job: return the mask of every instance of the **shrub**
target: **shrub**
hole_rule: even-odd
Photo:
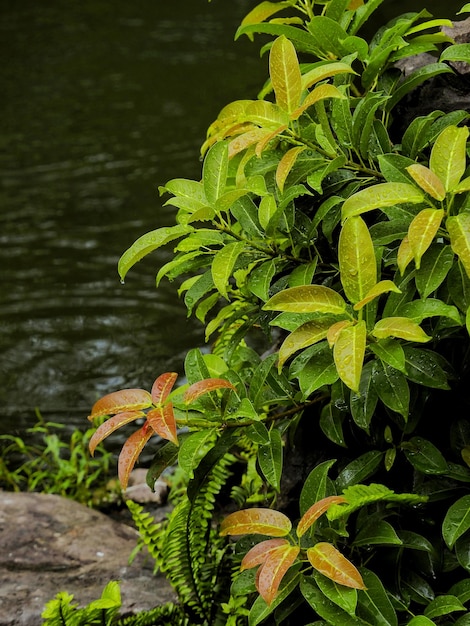
[[[189,351],[185,363],[186,382],[173,390],[177,374],[161,373],[150,392],[138,389],[115,392],[97,402],[89,418],[111,415],[95,433],[91,448],[121,426],[139,418],[145,421],[124,445],[118,467],[123,486],[144,445],[155,433],[161,437],[148,476],[150,486],[164,469],[176,464],[188,474],[187,490],[161,533],[161,568],[166,571],[192,624],[258,624],[274,617],[276,624],[422,626],[470,623],[465,605],[470,599],[470,426],[466,415],[470,318],[470,171],[467,166],[467,111],[435,112],[414,119],[398,138],[391,131],[402,98],[425,80],[453,71],[449,62],[470,60],[470,44],[456,44],[438,29],[452,22],[432,19],[428,12],[407,13],[382,26],[369,41],[360,35],[364,26],[383,0],[290,0],[260,3],[245,18],[236,35],[268,34],[269,76],[257,100],[240,100],[227,105],[207,131],[201,181],[173,179],[159,189],[176,209],[176,224],[144,234],[123,255],[118,265],[122,281],[135,262],[156,249],[173,241],[174,257],[159,270],[156,281],[177,279],[187,310],[204,324],[212,352]],[[436,60],[404,77],[395,63],[421,52],[432,53]],[[221,522],[219,502],[233,512]]]

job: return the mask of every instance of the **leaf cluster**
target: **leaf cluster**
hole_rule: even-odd
[[[221,617],[208,611],[208,592],[217,589],[218,573],[206,570],[207,560],[196,556],[202,544],[225,577],[225,563],[231,563],[231,596],[220,604],[228,624],[258,624],[273,618],[277,624],[304,623],[332,626],[463,626],[468,623],[470,555],[470,429],[467,417],[470,314],[470,180],[467,111],[435,111],[412,120],[399,138],[392,128],[403,98],[426,80],[453,72],[450,61],[470,62],[470,44],[456,44],[440,28],[453,26],[448,19],[433,19],[427,11],[409,12],[381,26],[369,40],[362,36],[363,28],[384,0],[290,0],[259,3],[244,19],[236,36],[268,36],[262,52],[269,56],[269,75],[257,99],[239,100],[225,106],[210,127],[201,151],[203,160],[201,180],[173,179],[159,189],[176,211],[176,223],[143,235],[121,256],[118,269],[122,280],[140,258],[171,242],[175,254],[158,272],[156,282],[176,279],[187,310],[204,324],[212,352],[190,351],[185,360],[185,383],[177,387],[175,373],[160,374],[151,390],[120,390],[95,403],[90,419],[108,417],[93,436],[91,449],[116,429],[138,419],[144,424],[125,443],[118,466],[123,487],[142,449],[152,436],[159,436],[148,484],[174,463],[187,474],[187,491],[168,524],[161,562],[195,623],[216,624]],[[295,494],[298,505],[287,507],[288,466],[302,450],[312,462]],[[226,463],[236,466],[236,484],[229,485],[238,509],[221,523],[222,538],[218,536],[216,504],[229,480]],[[435,61],[404,76],[396,63],[422,52],[433,54]],[[249,535],[234,543],[226,535]]]

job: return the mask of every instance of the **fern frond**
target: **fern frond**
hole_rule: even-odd
[[[126,504],[132,516],[135,525],[139,533],[139,543],[137,547],[137,551],[145,545],[149,553],[155,562],[154,574],[161,570],[162,562],[162,553],[163,545],[165,540],[167,521],[156,522],[152,515],[144,510],[144,507],[130,500],[126,500]]]
[[[190,626],[190,622],[185,614],[184,609],[179,605],[174,604],[170,602],[150,610],[141,612],[134,616],[130,616],[119,619],[115,626]]]
[[[234,463],[235,459],[231,454],[225,454],[213,464],[198,483],[198,487],[192,496],[180,502],[171,514],[166,533],[162,554],[162,569],[167,575],[182,603],[187,609],[194,623],[212,623],[211,615],[216,609],[214,601],[218,570],[224,551],[220,549],[223,542],[211,525],[216,497],[230,475],[229,467]]]

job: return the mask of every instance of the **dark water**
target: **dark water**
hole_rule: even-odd
[[[237,24],[254,3],[247,0],[173,0],[80,0],[0,0],[0,432],[11,432],[33,423],[35,406],[48,418],[84,428],[89,408],[98,396],[124,386],[149,386],[156,375],[169,370],[181,371],[185,351],[204,342],[200,326],[186,319],[184,307],[168,282],[155,291],[153,277],[170,252],[156,253],[131,272],[124,286],[117,279],[116,263],[123,250],[146,231],[172,223],[172,211],[157,194],[157,186],[174,177],[200,178],[199,148],[207,127],[223,105],[237,98],[255,97],[265,77],[265,61],[258,58],[259,42],[231,41]],[[428,6],[437,16],[453,16],[461,2],[385,2],[383,17]]]

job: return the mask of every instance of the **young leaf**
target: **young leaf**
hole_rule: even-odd
[[[342,209],[342,219],[345,220],[353,216],[358,215],[371,210],[392,206],[398,204],[408,203],[415,204],[423,202],[425,198],[423,192],[411,184],[403,183],[390,183],[380,183],[362,190],[349,197],[344,203]]]
[[[412,247],[407,234],[402,240],[398,249],[397,254],[397,265],[402,277],[407,267],[414,257]]]
[[[170,403],[162,407],[160,406],[147,412],[147,420],[154,432],[164,439],[168,440],[177,446],[178,444],[176,421],[175,418],[172,404]]]
[[[428,336],[424,331],[417,323],[406,317],[388,317],[380,320],[375,324],[372,334],[379,339],[384,339],[388,337],[395,337],[411,341],[423,343],[432,339],[432,337]]]
[[[246,243],[243,241],[236,241],[228,244],[216,253],[213,259],[211,269],[213,281],[216,288],[223,297],[228,300],[227,288],[234,269],[235,264],[239,256],[246,249]]]
[[[341,230],[338,247],[338,256],[341,281],[346,295],[350,302],[355,304],[361,301],[377,282],[377,271],[374,247],[367,225],[360,216],[350,217],[345,221]]]
[[[308,89],[315,84],[326,79],[342,73],[355,73],[351,66],[343,62],[338,61],[338,62],[324,64],[313,68],[302,75],[302,90]]]
[[[307,556],[309,561],[314,568],[322,574],[337,583],[345,586],[357,589],[366,589],[359,570],[331,544],[324,542],[319,542],[314,547],[307,549]]]
[[[469,132],[467,127],[448,126],[439,135],[432,149],[430,159],[430,168],[438,177],[443,183],[446,191],[453,191],[460,181],[465,171],[466,165],[466,143]]]
[[[218,389],[228,388],[236,392],[235,386],[227,380],[218,378],[209,378],[207,379],[201,380],[194,383],[188,388],[186,390],[183,397],[184,402],[189,403],[193,402],[199,398],[200,396]]]
[[[465,212],[448,218],[446,222],[446,226],[450,237],[452,250],[459,258],[469,278],[470,278],[470,213]]]
[[[210,204],[213,206],[220,196],[221,197],[225,190],[228,173],[228,144],[225,142],[218,142],[212,146],[206,155],[203,166],[203,182],[205,194]]]
[[[317,312],[337,314],[345,313],[346,303],[339,293],[330,288],[319,285],[308,285],[306,286],[292,287],[279,292],[272,297],[263,307],[265,310],[284,311],[296,313],[310,313]]]
[[[292,6],[290,1],[283,1],[277,2],[263,1],[249,12],[244,18],[241,24],[243,26],[251,24],[257,24],[264,21],[276,13],[285,8]]]
[[[89,450],[92,457],[97,446],[97,445],[113,432],[124,425],[142,417],[146,415],[143,411],[124,411],[126,412],[119,413],[111,417],[98,427],[96,431],[93,434],[89,442]]]
[[[285,361],[297,351],[319,342],[326,337],[331,324],[330,320],[323,321],[320,319],[305,323],[288,335],[279,349],[279,356],[278,367],[280,372]]]
[[[269,63],[269,68],[271,80],[276,98],[276,102],[281,108],[291,114],[299,104],[302,90],[302,82],[300,69],[295,48],[292,42],[283,35],[282,35],[274,41],[271,49]]]
[[[120,258],[118,264],[118,272],[122,282],[129,270],[139,261],[144,257],[153,251],[174,240],[194,230],[192,226],[181,224],[170,227],[164,227],[147,233],[143,235],[134,242],[131,247],[126,250]]]
[[[124,491],[127,487],[129,476],[141,452],[148,441],[155,433],[147,421],[142,428],[135,432],[127,439],[122,448],[118,460],[118,478]]]
[[[285,182],[289,174],[292,169],[299,154],[307,148],[304,146],[296,146],[296,147],[289,149],[283,156],[279,162],[275,175],[276,183],[281,193],[283,193],[284,187]]]
[[[311,506],[304,514],[300,520],[297,527],[297,536],[300,538],[316,521],[322,514],[326,512],[331,505],[346,502],[346,499],[342,496],[329,496],[323,498]]]
[[[265,562],[270,553],[275,549],[281,546],[289,545],[288,539],[277,538],[263,541],[257,544],[247,552],[242,560],[240,568],[241,571],[255,567]]]
[[[354,391],[358,391],[365,352],[367,331],[365,322],[361,320],[356,325],[347,327],[342,329],[334,345],[333,352],[335,365],[339,376],[346,386]]]
[[[152,406],[152,401],[151,394],[145,390],[139,389],[125,389],[108,394],[100,399],[93,405],[91,413],[87,418],[91,421],[98,417],[120,413],[126,411],[137,411]]]
[[[437,200],[442,201],[446,195],[445,187],[439,177],[430,169],[418,163],[415,163],[405,168],[419,186],[427,193]]]
[[[163,404],[169,395],[178,376],[178,373],[164,373],[157,378],[154,382],[151,391],[152,402],[156,405]]]
[[[429,247],[434,239],[440,226],[444,213],[442,209],[429,208],[421,211],[415,216],[410,225],[408,231],[408,239],[414,258],[417,270],[420,268],[421,259],[423,255]]]
[[[293,565],[299,553],[300,549],[298,546],[294,546],[287,544],[274,549],[268,556],[257,572],[256,581],[256,586],[261,596],[269,606],[272,603],[278,592],[279,586],[288,569]]]
[[[220,529],[220,535],[224,536],[228,535],[261,534],[276,537],[283,537],[289,534],[292,527],[291,521],[284,514],[274,510],[263,508],[252,508],[238,511],[229,515],[222,521]]]
[[[401,293],[401,290],[390,280],[382,280],[375,284],[365,295],[363,299],[355,304],[353,308],[355,311],[360,310],[367,304],[373,300],[377,297],[381,295],[392,291],[396,293]]]
[[[324,99],[333,98],[345,100],[348,98],[336,87],[328,84],[324,84],[317,87],[309,93],[302,102],[302,104],[293,111],[290,116],[290,120],[297,120],[303,112],[316,103]]]

